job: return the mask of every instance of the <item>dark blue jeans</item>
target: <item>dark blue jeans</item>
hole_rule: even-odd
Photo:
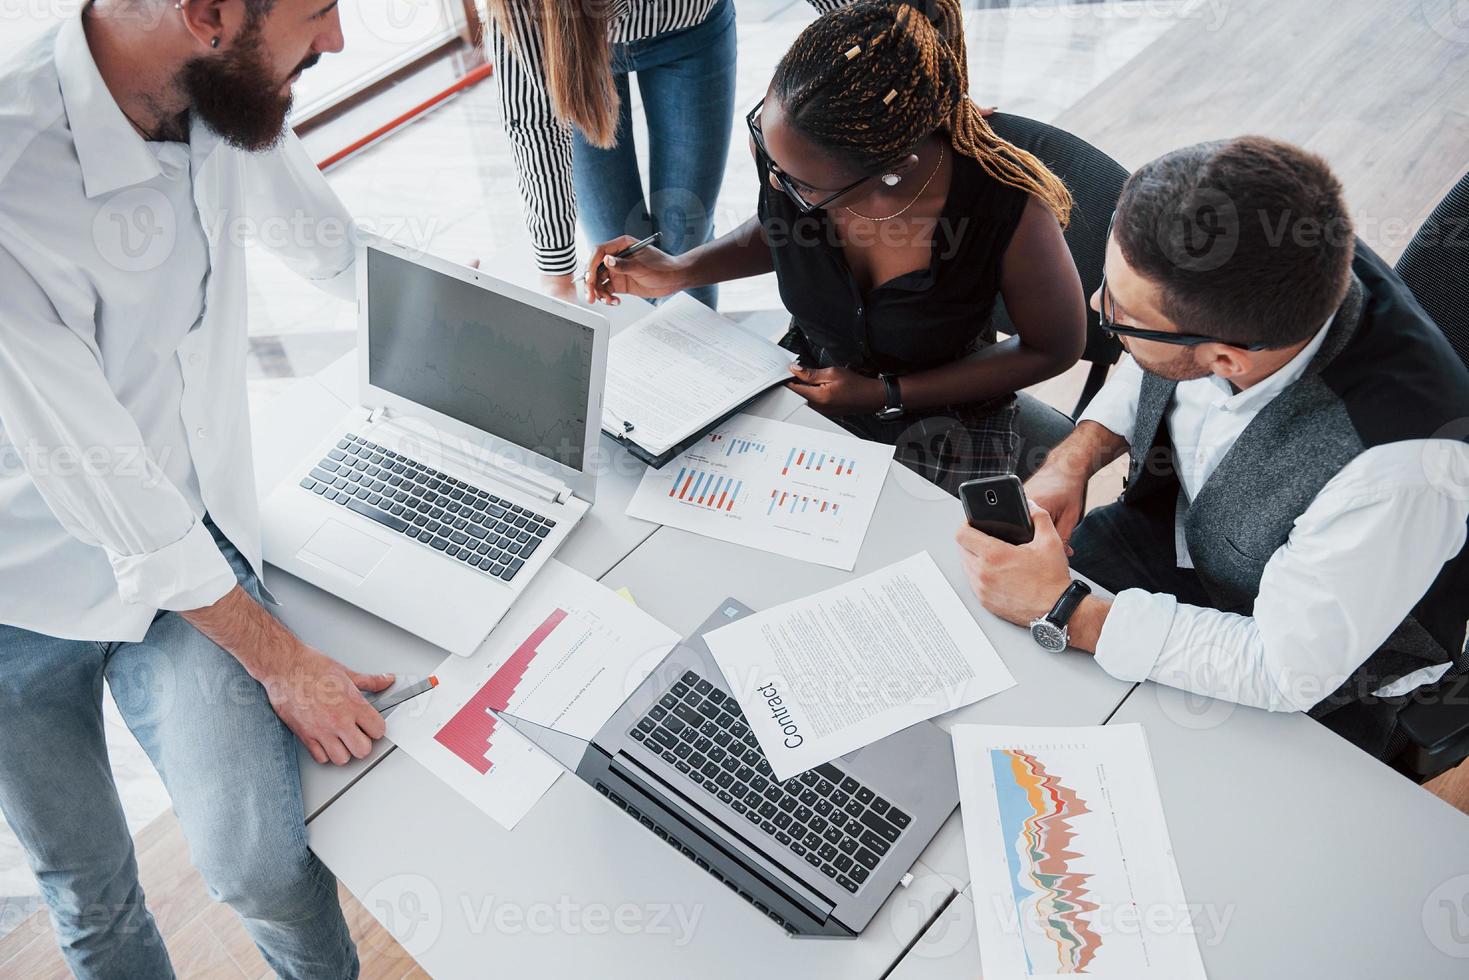
[[[729,151],[734,104],[736,60],[735,10],[733,0],[722,0],[701,25],[613,47],[612,66],[622,105],[615,147],[603,150],[589,145],[577,130],[574,136],[574,182],[581,221],[593,245],[627,234],[643,239],[655,230],[661,233],[660,248],[676,256],[712,238],[714,210]],[[648,130],[649,188],[645,196],[635,149],[630,101],[629,73],[636,73]],[[717,287],[708,286],[689,291],[695,298],[714,308],[717,302]]]

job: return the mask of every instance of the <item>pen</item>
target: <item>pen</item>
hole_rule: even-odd
[[[369,702],[380,714],[438,686],[438,681],[436,676],[431,675],[420,682],[388,695],[379,696]]]
[[[626,258],[634,255],[659,241],[661,237],[661,232],[655,231],[651,235],[632,244],[614,254],[614,258]],[[599,286],[607,286],[610,282],[610,277],[599,281]]]

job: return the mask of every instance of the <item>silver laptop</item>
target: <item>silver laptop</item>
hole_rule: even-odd
[[[922,722],[783,782],[777,780],[705,642],[706,633],[751,614],[748,607],[731,597],[690,637],[673,650],[589,742],[502,712],[503,719],[703,871],[712,875],[793,936],[853,938],[868,924],[959,803],[951,737],[930,722]]]
[[[370,241],[358,249],[359,403],[266,499],[261,510],[266,560],[457,655],[470,656],[590,508],[595,488],[593,453],[599,435],[609,330],[604,316],[496,279],[485,273],[386,241]]]

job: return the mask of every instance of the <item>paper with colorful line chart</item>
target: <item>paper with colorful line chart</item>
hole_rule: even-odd
[[[621,596],[554,559],[548,563],[472,657],[449,656],[434,672],[440,683],[435,690],[403,705],[387,717],[387,737],[508,830],[514,828],[564,769],[495,715],[501,711],[588,740],[677,644],[678,635]]]
[[[660,469],[646,471],[626,513],[632,516],[794,558],[848,570],[854,566],[895,451],[891,446],[741,413],[710,433]]]
[[[952,731],[984,980],[1078,976],[1144,980],[1192,980],[1205,976],[1183,888],[1172,854],[1161,802],[1143,728],[1139,725],[1068,728],[1041,728],[958,725]]]

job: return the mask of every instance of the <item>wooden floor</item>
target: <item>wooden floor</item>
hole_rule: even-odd
[[[1131,168],[1178,145],[1244,133],[1263,133],[1291,140],[1325,155],[1344,181],[1361,236],[1391,261],[1401,252],[1412,232],[1469,163],[1469,31],[1437,30],[1423,18],[1436,5],[1357,0],[1232,0],[1224,4],[1179,5],[1204,13],[1185,18],[1114,76],[1064,113],[1056,123],[1087,138]],[[171,812],[138,834],[139,863],[146,892],[181,978],[262,978],[270,973],[230,909],[210,901]],[[50,978],[67,976],[44,913],[37,913],[0,942],[0,977]],[[345,890],[341,896],[363,959],[363,977],[393,980],[425,974]],[[1428,789],[1469,814],[1468,764],[1428,785]],[[1079,370],[1040,389],[1051,403],[1069,409],[1079,385]],[[1101,475],[1090,499],[1101,502],[1115,496],[1117,474]]]
[[[140,877],[148,903],[166,943],[177,975],[185,980],[255,980],[273,975],[232,910],[210,899],[200,874],[191,865],[188,848],[176,819],[170,810],[145,827],[136,837]],[[48,916],[40,910],[0,942],[0,977],[30,980],[62,980],[70,975],[55,942]],[[346,889],[340,889],[344,911],[359,951],[363,980],[403,980],[428,977]]]

